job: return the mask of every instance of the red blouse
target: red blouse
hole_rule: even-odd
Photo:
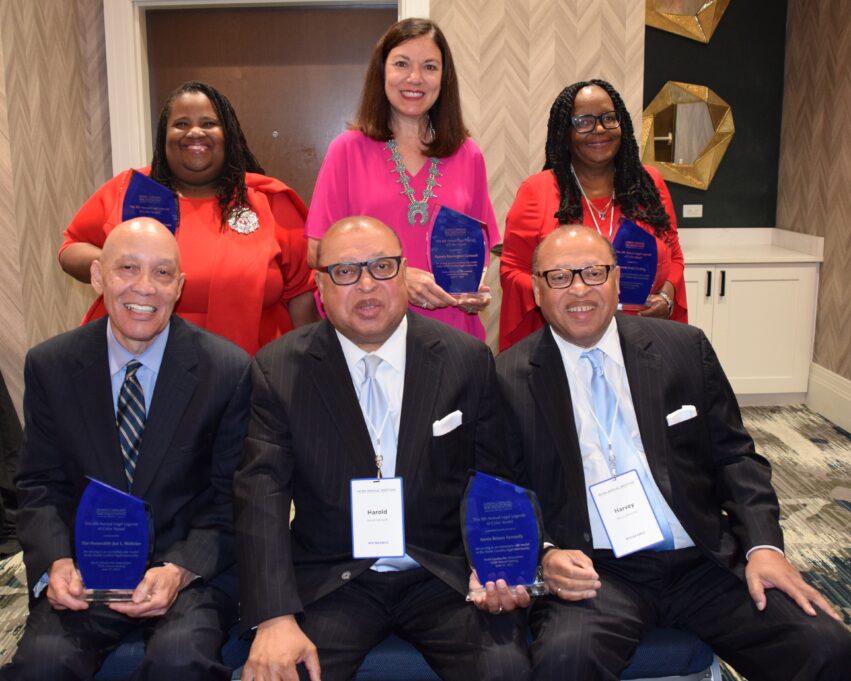
[[[505,350],[545,324],[544,320],[534,301],[531,277],[532,254],[538,243],[559,225],[555,217],[561,199],[553,172],[548,170],[530,176],[520,187],[507,216],[500,270],[502,297],[500,317],[499,350]],[[670,319],[687,323],[687,306],[683,272],[684,262],[677,234],[676,217],[670,194],[659,172],[653,167],[645,166],[658,189],[672,228],[661,237],[656,237],[658,250],[657,271],[652,291],[658,291],[667,279],[675,288],[674,308]],[[614,210],[612,239],[617,232],[621,216],[620,207],[616,204]],[[584,200],[582,224],[593,227],[594,223]],[[639,226],[655,236],[654,228],[639,221]],[[607,232],[607,220],[599,227]],[[601,209],[609,199],[601,199]]]
[[[241,234],[220,224],[220,211],[216,197],[199,199],[179,198],[180,220],[176,235],[186,282],[175,312],[185,319],[234,342],[253,355],[262,346],[293,328],[287,305],[296,296],[315,289],[312,273],[306,262],[307,244],[303,235],[306,207],[294,191],[276,179],[247,172],[246,179],[248,202],[258,218],[259,228],[250,234]],[[107,234],[120,222],[124,195],[132,171],[125,171],[100,187],[82,207],[67,228],[60,253],[71,244],[82,242],[102,247]],[[85,316],[83,323],[105,315],[102,299],[98,298]],[[148,174],[149,168],[139,171]]]

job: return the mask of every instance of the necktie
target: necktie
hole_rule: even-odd
[[[116,420],[125,471],[128,483],[128,490],[132,485],[134,474],[139,452],[139,447],[146,417],[144,394],[136,372],[143,365],[137,360],[131,360],[126,366],[125,378],[119,393]]]
[[[663,535],[663,540],[650,548],[655,551],[672,550],[674,546],[672,533],[661,503],[660,494],[637,450],[631,440],[618,406],[617,395],[604,375],[603,364],[605,354],[600,348],[583,352],[580,357],[586,359],[592,365],[591,391],[599,438],[605,457],[615,456],[615,470],[619,475],[635,468],[648,497],[652,509]],[[611,438],[611,454],[609,450],[609,438]]]
[[[376,355],[368,354],[362,359],[365,370],[365,375],[360,392],[360,405],[366,421],[375,452],[377,467],[381,469],[381,477],[391,477],[395,476],[396,454],[396,437],[387,399],[376,377],[377,369],[383,360]]]

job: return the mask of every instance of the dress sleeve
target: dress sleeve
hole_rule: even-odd
[[[312,271],[307,264],[307,240],[304,235],[304,216],[286,192],[278,192],[271,197],[271,207],[276,226],[276,235],[281,251],[280,262],[283,280],[283,288],[281,299],[284,304],[301,294],[316,289]]]
[[[116,204],[119,200],[124,179],[127,173],[121,173],[100,187],[82,206],[65,230],[64,235],[64,241],[59,250],[60,255],[70,245],[76,243],[88,243],[101,248],[109,231],[107,224],[113,221]]]
[[[332,224],[349,215],[348,207],[349,201],[348,145],[346,141],[347,132],[333,140],[330,145],[319,172],[311,201],[304,232],[308,238],[320,239]]]
[[[502,242],[502,237],[499,230],[491,200],[489,194],[486,167],[483,155],[478,146],[472,140],[468,140],[472,153],[473,179],[472,206],[471,214],[486,223],[490,249]]]
[[[520,187],[507,216],[503,251],[500,268],[500,278],[502,289],[502,299],[500,317],[499,350],[503,351],[543,325],[543,319],[534,301],[531,276],[532,255],[540,240],[545,220],[544,203],[532,183],[527,180]]]
[[[662,202],[670,221],[671,229],[663,238],[671,252],[671,262],[669,278],[675,290],[675,305],[670,319],[687,323],[687,305],[684,275],[684,256],[679,242],[677,224],[676,213],[670,193],[660,173],[654,167],[645,167],[659,190]]]

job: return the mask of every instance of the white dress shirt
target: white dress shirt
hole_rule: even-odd
[[[549,327],[560,351],[568,379],[573,411],[582,458],[589,518],[594,549],[610,549],[611,545],[589,490],[590,486],[610,478],[611,474],[609,463],[600,443],[597,426],[593,414],[593,401],[591,395],[591,383],[592,369],[589,361],[580,361],[581,354],[594,348],[583,348],[569,343]],[[635,448],[649,480],[656,486],[648,465],[637,422],[615,319],[613,318],[603,336],[595,346],[605,352],[604,375],[618,397],[618,408],[629,434],[629,440]],[[691,547],[694,543],[680,523],[657,487],[657,491],[673,535],[675,549]]]

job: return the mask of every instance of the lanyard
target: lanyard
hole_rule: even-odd
[[[612,446],[613,433],[618,416],[618,412],[620,400],[620,393],[617,397],[610,428],[607,431],[605,427],[599,420],[594,410],[591,408],[591,414],[596,424],[605,437],[608,451],[608,461],[610,470],[613,477],[616,475],[616,458]]]
[[[382,473],[383,457],[381,453],[381,436],[387,423],[390,412],[389,404],[385,412],[380,429],[377,430],[367,414],[363,413],[364,418],[369,430],[372,431],[375,441],[375,462],[377,469],[377,480],[383,477]],[[378,379],[374,377],[371,379],[375,381]]]

